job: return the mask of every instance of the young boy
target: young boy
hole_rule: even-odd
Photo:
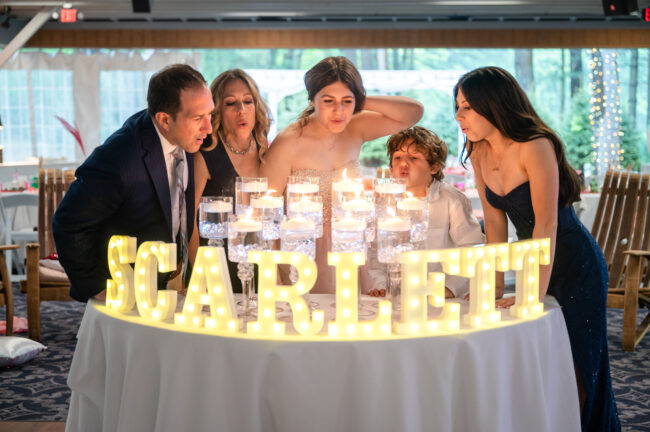
[[[438,249],[468,246],[485,242],[485,237],[477,220],[473,214],[470,201],[461,191],[452,186],[442,182],[444,176],[443,171],[448,152],[445,142],[432,132],[419,126],[404,130],[390,137],[387,144],[387,149],[391,174],[395,178],[405,178],[407,190],[417,197],[427,197],[429,208],[429,226],[425,245],[425,249]],[[446,298],[463,297],[469,292],[469,279],[446,274]],[[369,271],[372,285],[368,295],[385,295],[386,273],[382,265],[374,262]],[[442,271],[439,262],[429,265],[429,271]]]

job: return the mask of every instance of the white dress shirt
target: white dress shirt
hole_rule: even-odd
[[[427,190],[427,197],[429,212],[429,225],[425,245],[426,249],[439,249],[461,247],[485,243],[485,237],[477,220],[472,211],[471,203],[464,193],[453,186],[434,180]],[[372,285],[371,289],[386,289],[386,270],[385,265],[378,262],[376,256],[376,246],[374,246],[369,258],[370,264],[369,273]],[[459,276],[445,275],[445,286],[451,290],[455,297],[464,297],[469,291],[469,279]],[[438,272],[442,271],[440,263],[430,263],[428,270]]]
[[[179,216],[180,214],[177,200],[172,196],[174,187],[173,182],[175,158],[172,153],[176,148],[177,146],[169,142],[160,132],[154,122],[154,125],[159,136],[165,160],[167,174],[170,194],[170,201],[172,205],[171,213],[172,217],[172,237],[175,238],[178,232],[179,226]],[[184,150],[183,152],[183,156],[185,160],[183,176],[184,191],[187,189],[188,181],[188,172],[187,159]]]

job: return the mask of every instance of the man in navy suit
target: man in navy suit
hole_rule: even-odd
[[[59,259],[71,282],[70,296],[85,303],[90,297],[105,298],[106,280],[110,278],[107,259],[107,250],[110,237],[117,234],[137,237],[138,245],[145,241],[160,241],[177,243],[180,235],[179,209],[172,209],[172,204],[181,200],[172,196],[175,186],[171,179],[176,178],[174,152],[179,146],[185,158],[183,177],[185,192],[187,239],[192,233],[194,217],[194,191],[192,154],[198,150],[203,141],[212,131],[211,118],[214,106],[211,93],[201,73],[186,65],[171,65],[154,74],[149,83],[147,96],[148,108],[132,116],[100,146],[96,148],[75,173],[76,178],[65,195],[53,218],[53,232]],[[159,276],[159,289],[164,288],[170,275]]]

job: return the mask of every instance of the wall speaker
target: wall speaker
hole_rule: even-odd
[[[638,12],[638,7],[637,0],[602,0],[602,2],[605,16],[625,15],[629,15],[634,12]]]

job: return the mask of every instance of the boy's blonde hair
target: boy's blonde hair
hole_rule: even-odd
[[[416,150],[423,154],[431,167],[437,162],[440,168],[433,176],[433,179],[440,181],[444,178],[443,170],[448,153],[448,148],[445,142],[439,136],[425,128],[418,126],[403,130],[391,136],[387,143],[387,153],[389,160],[389,166],[392,166],[392,156],[396,151],[401,150],[408,151],[408,147],[415,146]],[[413,140],[405,149],[404,147],[407,140]]]

